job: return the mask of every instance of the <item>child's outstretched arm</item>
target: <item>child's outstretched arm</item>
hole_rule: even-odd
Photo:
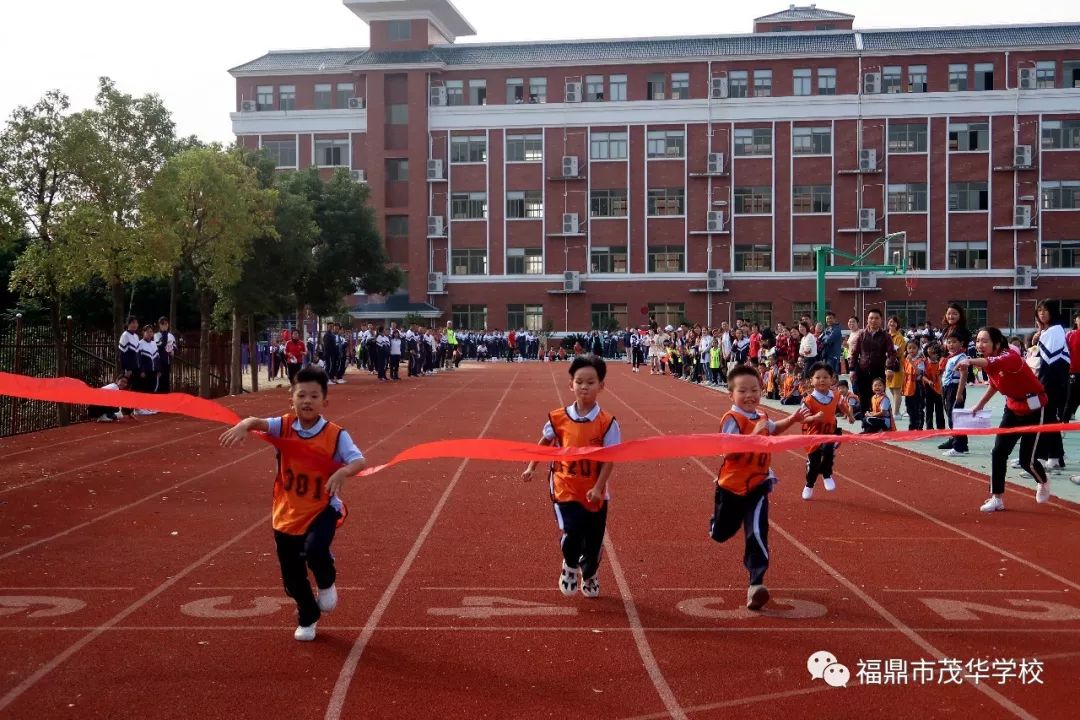
[[[535,460],[530,462],[525,470],[522,474],[522,479],[527,482],[531,480],[537,463]],[[542,446],[549,446],[555,441],[542,436],[538,444]]]
[[[236,447],[242,445],[249,432],[253,431],[268,432],[269,426],[265,418],[249,417],[241,421],[231,428],[222,433],[218,440],[221,446],[228,448]]]
[[[340,468],[331,475],[326,484],[325,488],[328,494],[333,495],[339,495],[346,479],[356,475],[366,466],[366,460],[362,458],[350,463]]]
[[[792,424],[807,422],[807,409],[803,406],[801,406],[787,417],[772,422],[772,432],[767,434],[779,434],[787,430]]]

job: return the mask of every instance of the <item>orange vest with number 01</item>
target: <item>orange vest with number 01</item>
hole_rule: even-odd
[[[317,468],[303,453],[279,453],[278,468],[273,490],[272,525],[275,530],[292,535],[304,535],[312,521],[327,507],[331,499],[324,488],[328,479],[324,469]],[[288,414],[281,417],[281,438],[303,442],[315,455],[334,458],[342,428],[328,421],[317,435],[305,438],[299,435],[293,427],[296,415]],[[342,523],[347,512],[342,505],[342,516],[338,521],[338,526]]]
[[[586,493],[597,483],[603,463],[586,458],[554,461],[551,465],[550,489],[553,502],[578,502],[591,511],[600,511],[604,500],[593,503],[586,500]],[[614,417],[601,409],[593,421],[573,420],[564,407],[549,413],[549,421],[555,433],[557,445],[561,447],[602,447],[605,436],[614,421]]]
[[[729,453],[724,456],[716,481],[718,486],[732,493],[745,496],[765,482],[769,476],[771,460],[771,453]],[[757,424],[764,416],[756,420],[752,420],[737,412],[728,411],[721,419],[721,429],[730,418],[737,423],[740,435],[752,434]]]

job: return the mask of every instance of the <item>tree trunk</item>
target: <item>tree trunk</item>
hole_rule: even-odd
[[[126,296],[123,282],[115,279],[111,283],[111,289],[113,309],[113,336],[118,338],[125,328],[126,313],[125,302]]]
[[[54,348],[56,355],[56,377],[66,377],[68,370],[68,350],[65,338],[65,327],[61,312],[61,305],[59,299],[54,298],[50,305],[50,323],[53,336]],[[58,420],[60,425],[65,425],[69,423],[71,406],[65,403],[58,403]]]
[[[251,390],[254,394],[259,391],[258,383],[260,371],[256,330],[256,321],[254,313],[248,314],[249,365],[251,372]]]
[[[178,266],[173,268],[169,283],[169,305],[168,316],[171,324],[170,329],[177,336],[180,331],[177,314],[180,274],[180,267]]]
[[[200,350],[199,355],[199,396],[203,398],[210,398],[210,371],[211,361],[210,334],[211,316],[213,305],[212,293],[208,290],[204,289],[199,291],[200,330],[199,339]]]
[[[241,340],[242,328],[242,318],[238,309],[234,307],[232,313],[232,329],[230,363],[231,367],[229,395],[240,395],[243,389],[242,364],[242,344]],[[249,342],[249,360],[250,358],[250,340]]]
[[[296,312],[296,327],[300,334],[299,340],[305,340],[305,325],[304,321],[305,313],[305,307],[304,303],[298,301]]]

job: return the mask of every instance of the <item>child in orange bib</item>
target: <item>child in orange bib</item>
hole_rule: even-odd
[[[347,512],[339,496],[344,480],[364,468],[364,458],[346,430],[322,417],[326,402],[328,376],[319,366],[308,366],[295,373],[291,390],[293,412],[274,418],[247,418],[221,435],[220,442],[225,448],[242,444],[249,431],[261,431],[269,435],[302,443],[312,454],[284,451],[278,455],[278,467],[273,488],[272,521],[279,562],[286,594],[296,600],[298,624],[293,637],[301,642],[315,640],[316,624],[322,613],[331,611],[337,605],[336,571],[330,545]],[[327,477],[325,466],[319,459],[331,460],[341,466]],[[318,593],[314,595],[308,579],[308,568],[315,577]]]
[[[582,594],[590,598],[598,597],[600,588],[597,574],[605,531],[609,497],[607,487],[613,468],[612,464],[580,459],[551,462],[549,477],[551,495],[559,528],[562,533],[561,546],[563,558],[558,587],[565,596],[573,596],[580,585]],[[575,357],[569,369],[575,401],[572,405],[554,410],[550,413],[539,444],[569,447],[611,446],[621,442],[619,426],[614,417],[600,408],[596,401],[597,395],[603,390],[606,367],[604,360],[592,353]],[[521,476],[527,481],[531,479],[537,463],[532,461]]]
[[[802,420],[802,431],[804,435],[822,435],[831,436],[837,434],[837,416],[841,415],[847,418],[850,423],[854,422],[849,403],[845,402],[840,392],[832,389],[835,378],[831,367],[828,363],[818,362],[809,367],[810,381],[813,389],[804,397],[802,409],[805,416]],[[835,452],[835,443],[824,443],[808,446],[808,452],[805,487],[802,492],[802,500],[811,500],[817,477],[821,475],[826,492],[835,490],[835,482],[832,476]]]

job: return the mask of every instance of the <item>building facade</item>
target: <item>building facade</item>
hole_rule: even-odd
[[[757,19],[751,34],[670,38],[494,44],[455,43],[475,30],[447,0],[345,0],[345,5],[370,26],[371,48],[273,52],[229,71],[237,80],[233,130],[245,146],[265,149],[284,171],[313,166],[328,174],[343,166],[369,186],[391,259],[407,272],[408,307],[434,306],[459,326],[570,331],[647,321],[717,323],[739,316],[772,323],[816,311],[815,247],[829,246],[833,265],[850,265],[849,255],[896,271],[828,273],[826,304],[843,317],[876,305],[908,322],[939,321],[947,301],[965,303],[972,324],[1030,327],[1035,298],[1055,297],[1080,310],[1080,23],[1026,26],[859,30],[849,14],[799,6]]]

